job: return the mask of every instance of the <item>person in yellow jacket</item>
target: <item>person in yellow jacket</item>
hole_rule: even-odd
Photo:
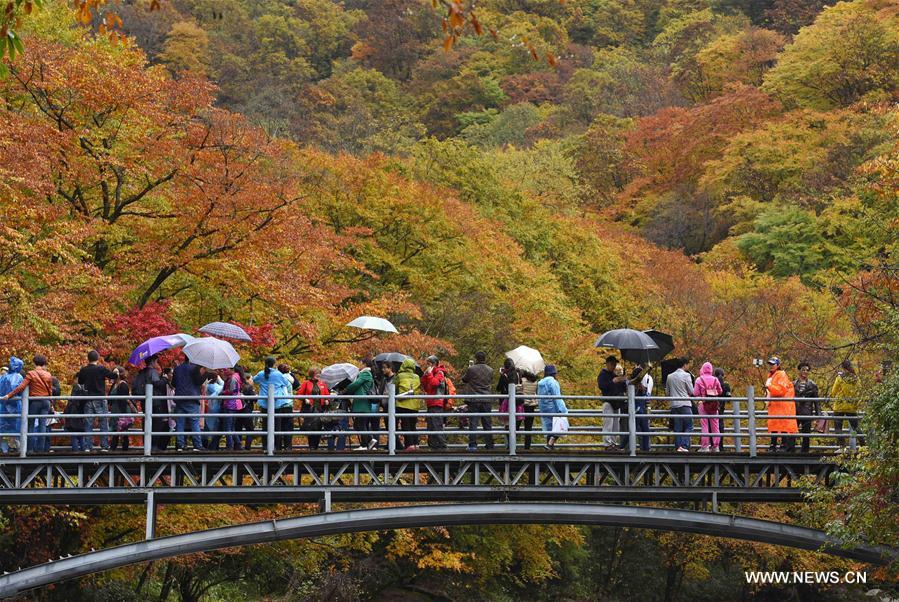
[[[858,433],[859,421],[858,415],[859,407],[859,378],[850,360],[846,359],[841,364],[841,370],[838,374],[832,387],[830,396],[833,400],[834,415],[838,417],[834,419],[834,431],[839,436],[843,431],[843,423],[848,422],[848,428],[854,433]],[[864,446],[864,438],[860,438],[859,444]]]
[[[416,362],[411,358],[406,358],[401,365],[394,380],[396,395],[396,409],[397,419],[400,425],[397,430],[408,431],[412,433],[402,435],[402,447],[400,443],[400,436],[397,434],[397,448],[407,451],[418,451],[419,436],[415,434],[421,402],[419,398],[409,398],[409,396],[421,394],[420,378],[416,371]]]
[[[771,435],[770,451],[773,453],[778,451],[778,434],[780,434],[784,451],[791,453],[795,451],[795,437],[786,434],[794,434],[798,432],[794,395],[795,395],[793,384],[781,366],[781,361],[776,357],[772,357],[768,360],[769,370],[769,376],[765,385],[768,398],[773,398],[768,403],[768,430]]]

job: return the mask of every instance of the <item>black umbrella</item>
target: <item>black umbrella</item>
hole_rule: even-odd
[[[651,361],[651,354],[659,353],[659,347],[651,337],[643,332],[632,329],[617,329],[606,332],[598,338],[594,345],[596,347],[614,348],[620,350],[622,359],[634,362],[646,362]]]
[[[642,331],[649,336],[655,342],[659,349],[656,355],[650,354],[650,359],[653,361],[658,361],[664,358],[674,350],[674,343],[673,338],[671,335],[655,330]]]
[[[388,362],[392,364],[394,371],[398,370],[401,365],[408,357],[404,354],[396,352],[388,352],[379,354],[372,359],[380,370],[381,365]]]

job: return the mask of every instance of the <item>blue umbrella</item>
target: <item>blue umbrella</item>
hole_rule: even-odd
[[[146,358],[171,348],[185,345],[190,340],[194,338],[189,335],[183,334],[174,334],[154,337],[145,341],[135,348],[129,359],[129,363],[135,366],[140,365]]]

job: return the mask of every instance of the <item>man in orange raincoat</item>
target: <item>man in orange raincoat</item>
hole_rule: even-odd
[[[768,430],[771,435],[770,452],[778,452],[778,434],[781,434],[781,440],[784,451],[790,453],[795,451],[795,437],[787,435],[787,433],[794,434],[798,432],[794,395],[794,386],[790,379],[782,368],[779,358],[773,356],[768,360],[769,370],[769,376],[765,385],[768,397],[777,399],[771,399],[768,403]]]

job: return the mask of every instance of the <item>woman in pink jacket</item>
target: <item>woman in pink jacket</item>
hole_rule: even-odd
[[[700,419],[702,431],[701,444],[699,451],[706,453],[710,452],[710,446],[716,452],[720,452],[720,437],[710,437],[709,434],[719,434],[719,403],[717,399],[702,400],[699,405]],[[709,361],[702,365],[699,377],[695,380],[693,393],[694,397],[708,398],[721,396],[723,392],[720,382],[713,374],[713,366]]]

